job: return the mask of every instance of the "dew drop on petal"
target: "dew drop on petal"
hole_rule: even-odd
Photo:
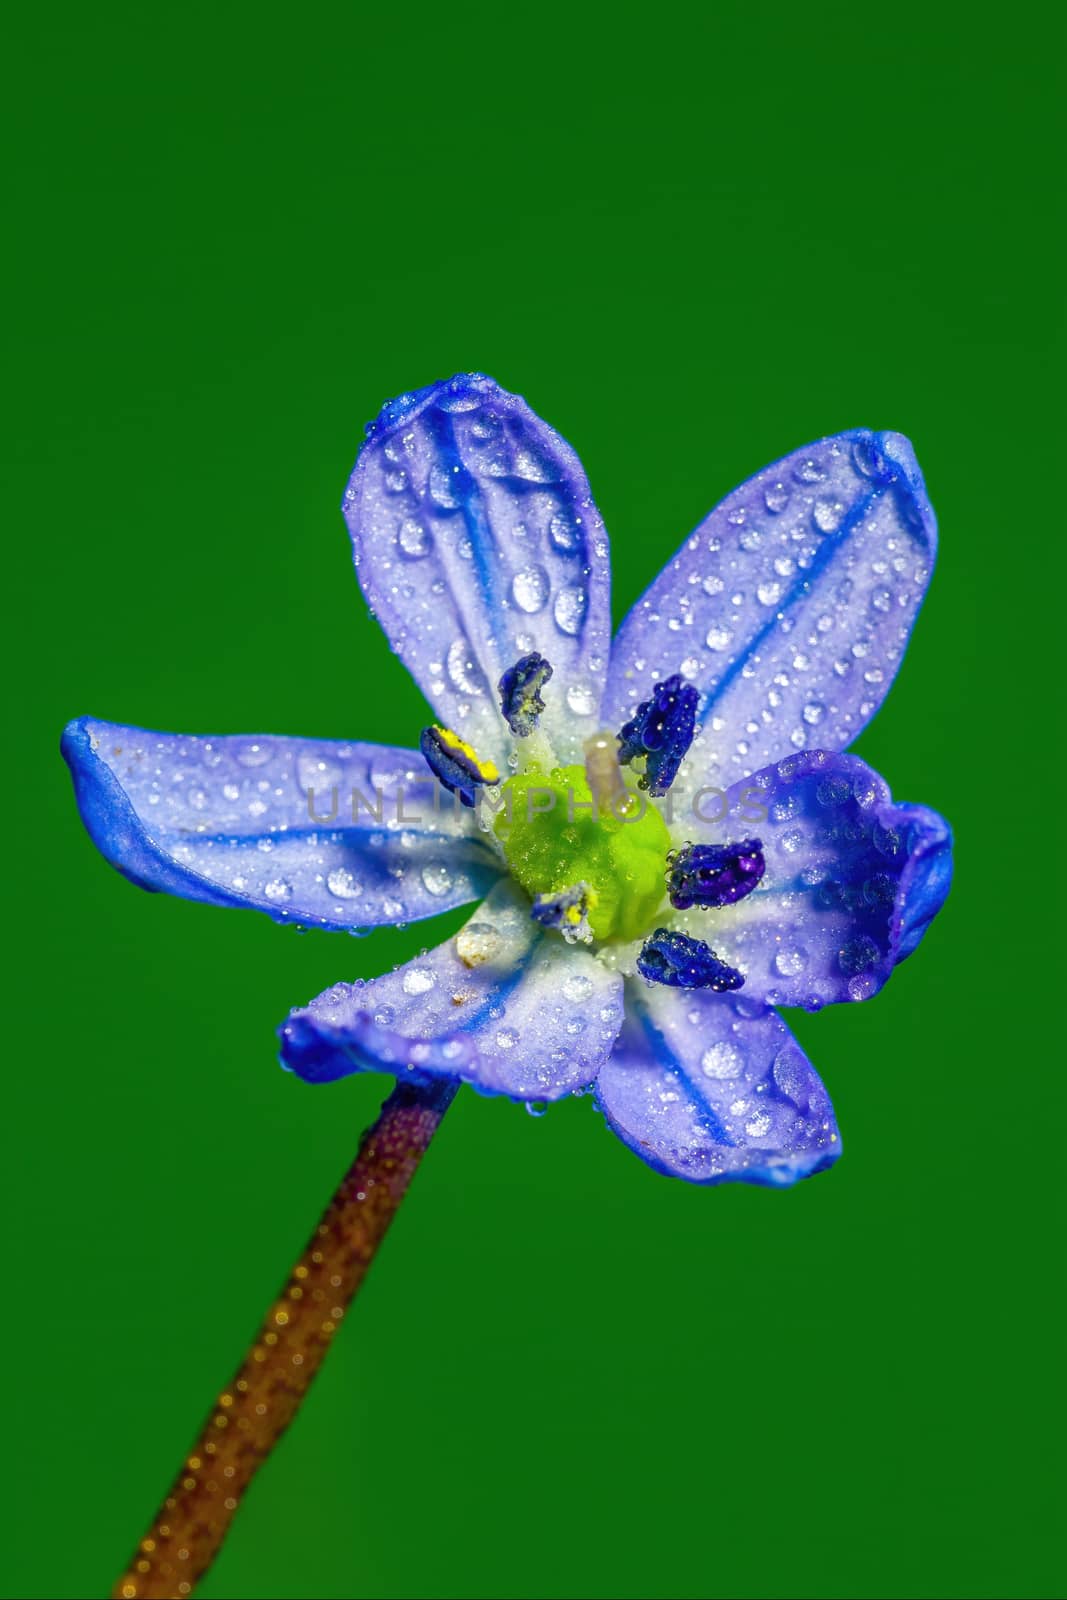
[[[347,868],[336,868],[327,875],[327,886],[331,894],[340,899],[349,899],[358,897],[362,892],[362,885]]]
[[[558,512],[552,516],[549,522],[549,537],[554,547],[564,553],[573,554],[578,550],[581,542],[581,533],[573,518],[565,512]]]
[[[418,996],[426,993],[434,987],[437,981],[436,974],[432,969],[423,967],[413,967],[406,971],[402,980],[402,987],[405,993],[411,996]]]
[[[821,532],[830,533],[837,531],[844,516],[845,508],[842,502],[830,496],[816,498],[812,514],[815,525]]]
[[[585,716],[592,715],[596,707],[596,699],[593,690],[588,685],[576,684],[570,686],[567,691],[566,698],[569,709],[577,715]]]
[[[593,988],[592,980],[585,975],[577,974],[567,978],[562,985],[562,991],[565,998],[572,1002],[579,1002],[585,1000],[591,995]]]
[[[249,741],[238,746],[235,752],[235,759],[241,765],[247,768],[258,768],[268,763],[272,756],[272,746],[270,741]]]
[[[474,661],[470,645],[466,639],[458,638],[449,646],[446,659],[446,669],[453,686],[462,693],[479,697],[483,692],[482,674]]]
[[[452,877],[447,867],[442,863],[429,863],[422,868],[421,877],[424,886],[428,893],[435,896],[442,896],[448,893],[452,886]]]
[[[431,547],[430,534],[417,518],[404,518],[400,524],[397,536],[399,546],[403,555],[412,561],[427,556]]]
[[[801,973],[806,965],[806,953],[798,948],[789,948],[778,951],[774,959],[774,965],[777,972],[783,976],[795,976]]]
[[[706,1077],[717,1080],[727,1080],[737,1078],[743,1071],[743,1056],[739,1047],[727,1041],[719,1041],[708,1048],[701,1057],[701,1069]]]
[[[577,586],[568,586],[561,589],[556,597],[554,607],[554,616],[557,627],[566,635],[575,636],[580,633],[585,620],[588,598],[585,590]]]
[[[550,581],[547,571],[540,565],[533,564],[520,569],[515,574],[512,581],[512,594],[516,605],[526,614],[534,614],[542,610],[547,603],[550,591]]]

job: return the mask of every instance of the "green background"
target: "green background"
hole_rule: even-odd
[[[1051,1524],[1058,1464],[1055,1214],[1062,1160],[1048,1019],[1063,979],[1035,965],[1060,935],[1044,862],[1057,831],[1043,762],[1062,673],[1039,616],[1061,539],[1062,433],[1049,429],[1063,382],[1052,307],[1063,265],[1053,230],[1054,14],[945,5],[480,6],[72,5],[64,0],[18,21],[5,71],[9,365],[3,425],[7,678],[16,730],[7,754],[6,1158],[6,1592],[74,1597],[106,1591],[376,1108],[384,1079],[309,1089],[275,1068],[273,1029],[293,1002],[409,956],[443,924],[356,942],[135,892],[98,858],[80,828],[56,746],[63,721],[79,712],[183,731],[275,731],[413,742],[425,708],[362,605],[337,504],[364,425],[384,398],[458,369],[483,369],[523,394],[579,448],[613,538],[617,617],[719,495],[781,453],[844,426],[897,427],[914,439],[942,525],[942,560],[903,672],[860,748],[902,797],[934,804],[958,829],[957,888],[919,954],[876,1001],[795,1022],[837,1105],[847,1152],[837,1170],[791,1192],[693,1189],[647,1171],[580,1101],[533,1120],[511,1105],[461,1094],[304,1412],[254,1488],[203,1596],[1045,1596],[1063,1592]]]

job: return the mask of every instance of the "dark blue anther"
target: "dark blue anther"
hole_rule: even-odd
[[[535,651],[523,657],[503,674],[498,685],[503,716],[512,732],[519,737],[527,737],[534,731],[545,706],[540,692],[554,673],[548,660]]]
[[[718,958],[706,942],[679,932],[659,928],[647,938],[637,958],[637,970],[646,980],[684,989],[709,989],[715,992],[725,992],[741,988],[745,980],[741,973]]]
[[[450,730],[432,724],[421,732],[419,742],[421,751],[435,777],[450,792],[458,794],[464,806],[473,807],[477,790],[481,785],[496,783],[499,779],[499,773],[493,762],[481,762],[471,747]]]
[[[647,758],[645,773],[638,778],[638,785],[652,796],[661,796],[667,793],[693,740],[699,694],[693,686],[684,684],[679,674],[675,674],[656,686],[650,698],[639,705],[635,713],[618,734],[620,765],[626,765],[643,756]]]
[[[749,839],[727,845],[688,844],[668,855],[666,883],[671,905],[681,911],[695,905],[703,907],[721,907],[734,904],[753,891],[764,875],[765,862],[760,839]]]

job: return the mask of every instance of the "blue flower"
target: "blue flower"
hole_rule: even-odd
[[[911,447],[900,435],[860,430],[819,441],[751,478],[706,517],[610,638],[608,540],[575,453],[519,399],[472,373],[398,398],[370,426],[343,501],[363,593],[439,719],[408,748],[268,736],[184,737],[79,718],[63,735],[84,822],[104,855],[136,884],[222,905],[259,908],[281,921],[359,932],[483,900],[458,936],[380,978],[339,983],[291,1015],[281,1030],[283,1064],[312,1083],[364,1070],[457,1077],[484,1091],[532,1103],[593,1090],[610,1127],[655,1169],[705,1184],[734,1179],[781,1186],[831,1165],[841,1148],[829,1096],[776,1008],[868,999],[915,947],[949,890],[952,840],[932,810],[893,802],[883,780],[846,750],[876,711],[900,662],[935,559],[935,523]]]

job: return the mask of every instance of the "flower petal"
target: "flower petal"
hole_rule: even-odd
[[[879,706],[899,665],[928,582],[936,549],[936,526],[912,447],[900,434],[856,430],[809,445],[744,483],[712,511],[625,618],[613,647],[603,716],[620,728],[653,684],[679,672],[704,695],[688,768],[711,782],[730,782],[808,744],[841,750],[854,740]]]
[[[948,893],[952,866],[950,829],[936,813],[922,806],[893,803],[886,783],[858,757],[818,751],[800,753],[731,787],[715,810],[726,809],[722,822],[702,823],[690,812],[676,823],[676,834],[694,830],[722,842],[739,831],[760,838],[766,871],[757,888],[733,906],[708,911],[699,907],[677,914],[671,925],[708,941],[720,958],[744,974],[743,997],[761,1003],[817,1007],[829,1002],[866,999],[883,985],[892,969],[914,949]]]
[[[511,884],[501,882],[456,937],[380,978],[336,985],[291,1014],[281,1030],[283,1064],[309,1082],[324,1082],[365,1069],[401,1074],[409,1070],[463,1078],[483,1092],[525,1100],[552,1100],[590,1085],[610,1051],[622,1020],[622,980],[584,951],[540,931],[529,915],[529,902]]]
[[[740,998],[639,989],[630,983],[626,997],[627,1023],[596,1084],[596,1099],[616,1135],[659,1172],[706,1184],[738,1180],[781,1188],[830,1166],[840,1154],[841,1146],[830,1098],[793,1035],[773,1010],[753,1011]]]
[[[356,565],[366,599],[440,719],[485,757],[499,761],[509,741],[499,708],[498,683],[503,673],[532,650],[544,655],[555,670],[540,726],[563,759],[576,759],[582,738],[595,731],[610,642],[608,542],[582,467],[572,449],[524,403],[484,376],[469,373],[389,402],[369,430],[345,494],[343,509],[353,540]]]
[[[89,833],[106,858],[137,885],[215,904],[262,909],[278,920],[346,930],[427,917],[478,898],[498,876],[498,860],[477,832],[472,815],[434,789],[419,754],[386,746],[267,736],[200,737],[165,734],[83,718],[66,728],[61,748],[73,774],[79,807]]]

